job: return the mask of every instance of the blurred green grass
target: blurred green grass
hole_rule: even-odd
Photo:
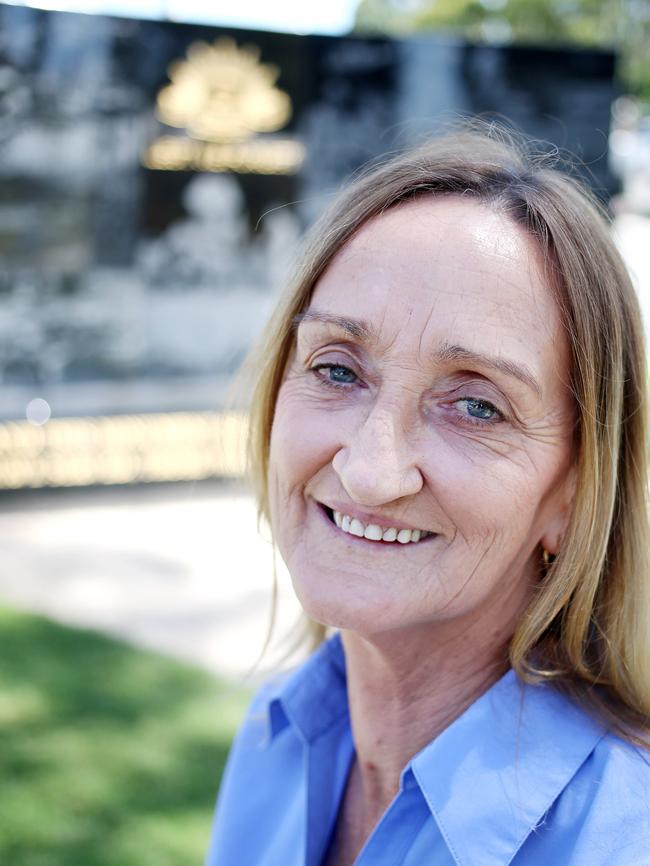
[[[0,607],[0,863],[30,866],[199,866],[205,856],[213,807],[229,745],[249,698],[245,690],[217,681],[205,673],[89,631],[64,627],[47,620]]]

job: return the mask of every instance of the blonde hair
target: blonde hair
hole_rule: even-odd
[[[547,279],[555,292],[568,337],[572,358],[571,385],[577,408],[575,455],[577,485],[572,516],[558,556],[547,570],[510,643],[510,664],[528,682],[552,681],[590,708],[614,731],[632,742],[647,744],[650,733],[650,578],[648,563],[645,361],[643,328],[631,280],[609,234],[607,213],[591,192],[523,138],[482,122],[466,122],[461,128],[368,168],[343,191],[311,231],[300,264],[255,353],[257,383],[252,399],[249,440],[250,471],[261,515],[269,517],[267,478],[270,436],[276,399],[294,341],[293,318],[308,306],[315,284],[337,252],[367,220],[413,197],[467,195],[508,215],[536,238],[543,253]],[[323,640],[324,627],[311,623],[315,644]]]

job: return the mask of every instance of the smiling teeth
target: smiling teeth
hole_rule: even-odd
[[[397,542],[402,544],[415,543],[431,534],[430,532],[417,529],[398,529],[394,527],[383,529],[375,524],[365,524],[356,518],[352,518],[337,511],[333,511],[334,519],[337,526],[345,532],[354,536],[361,537],[374,541]]]

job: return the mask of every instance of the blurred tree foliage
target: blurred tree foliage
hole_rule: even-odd
[[[402,36],[424,31],[447,31],[476,42],[506,43],[510,42],[608,48],[618,50],[620,58],[619,74],[622,87],[629,93],[650,100],[650,0],[361,0],[357,10],[354,30],[358,33],[378,33]]]

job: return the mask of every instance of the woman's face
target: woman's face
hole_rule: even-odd
[[[271,440],[269,479],[273,531],[302,605],[315,621],[368,634],[478,616],[497,631],[510,628],[523,608],[540,573],[540,546],[556,552],[570,513],[572,493],[572,432],[574,409],[568,388],[568,348],[555,300],[541,272],[539,248],[520,226],[483,205],[457,196],[416,201],[394,208],[367,223],[337,255],[316,285],[312,300],[297,329],[297,342],[278,396]]]

